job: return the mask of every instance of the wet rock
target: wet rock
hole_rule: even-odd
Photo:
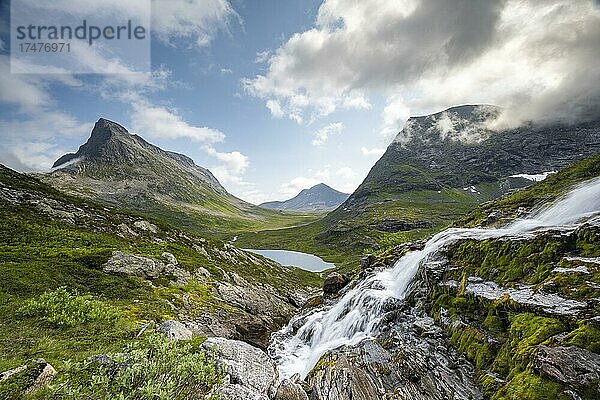
[[[292,380],[284,379],[280,384],[277,390],[274,400],[308,400],[308,396],[300,384],[297,383]]]
[[[323,285],[323,292],[327,294],[332,294],[336,293],[348,284],[349,280],[347,276],[340,274],[336,272],[331,272],[325,279]]]
[[[501,211],[493,211],[487,215],[486,223],[487,225],[492,224],[498,221],[506,215]]]
[[[373,379],[374,376],[366,372],[360,367],[355,365],[350,355],[333,353],[323,357],[318,365],[311,373],[309,380],[312,389],[311,393],[311,397],[316,400],[344,400],[348,399],[359,400],[367,400],[378,399],[382,397]]]
[[[213,353],[218,363],[226,367],[228,378],[220,390],[228,399],[266,399],[274,396],[278,379],[278,374],[275,365],[265,352],[244,342],[220,338],[209,338],[202,344],[202,348]]]
[[[535,359],[535,368],[553,379],[564,384],[575,386],[585,386],[595,381],[596,392],[600,397],[600,391],[597,382],[600,378],[600,355],[578,347],[572,346],[566,347],[562,346],[556,347],[539,346]]]
[[[361,259],[360,261],[360,265],[363,270],[366,270],[373,267],[374,261],[375,263],[376,258],[374,255],[370,254]]]
[[[315,400],[378,399],[447,400],[448,398],[470,400],[483,398],[477,387],[474,368],[467,361],[446,345],[444,334],[425,314],[409,308],[398,314],[393,322],[385,323],[389,327],[375,339],[366,340],[353,347],[344,346],[325,354],[306,378],[310,388],[310,398]],[[423,327],[429,331],[425,338],[422,333]]]
[[[522,306],[538,307],[551,314],[569,316],[577,316],[587,307],[587,303],[579,301],[567,299],[553,293],[545,293],[541,291],[535,292],[533,286],[518,284],[513,288],[504,288],[492,281],[485,281],[476,277],[469,277],[465,288],[466,292],[485,299],[494,301],[506,296]],[[455,288],[459,286],[458,282],[454,280],[448,280],[440,285]]]
[[[193,336],[192,331],[188,329],[185,325],[180,322],[172,320],[168,320],[159,325],[158,330],[162,333],[169,339],[174,340],[191,340]]]

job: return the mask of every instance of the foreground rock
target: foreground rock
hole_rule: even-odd
[[[295,382],[291,380],[285,379],[280,384],[275,397],[275,400],[308,400],[308,396],[300,384]]]
[[[192,278],[192,274],[180,267],[174,255],[165,251],[162,255],[161,259],[157,259],[139,256],[119,251],[113,251],[111,258],[103,265],[103,271],[107,273],[120,274],[142,277],[142,278],[152,280],[167,276],[175,286],[183,286]]]
[[[536,355],[535,362],[535,367],[541,372],[554,379],[575,389],[583,388],[590,385],[594,385],[597,392],[600,391],[600,355],[596,354],[584,349],[573,346],[566,347],[562,346],[554,347],[540,346]]]
[[[162,323],[158,328],[158,329],[163,335],[169,339],[174,340],[191,340],[193,335],[192,331],[180,322],[172,320],[169,320]]]
[[[334,294],[338,292],[348,284],[349,280],[347,276],[340,274],[336,272],[331,272],[325,279],[323,286],[323,292],[327,294]]]
[[[43,359],[38,359],[28,363],[7,371],[0,373],[0,389],[3,385],[12,383],[18,386],[17,390],[20,390],[21,394],[25,395],[39,390],[51,381],[57,373],[53,367]]]
[[[418,314],[416,310],[405,310],[399,309],[387,316],[391,320],[395,320],[387,331],[383,332],[377,339],[363,341],[358,346],[350,347],[345,346],[329,352],[323,356],[307,378],[310,389],[310,398],[317,400],[351,400],[396,399],[431,400],[462,399],[467,400],[484,399],[476,385],[474,368],[463,358],[446,346],[442,330],[426,317]]]
[[[202,344],[202,348],[214,354],[218,364],[225,366],[227,373],[224,383],[218,390],[224,399],[231,400],[244,400],[248,399],[267,400],[274,397],[277,389],[278,373],[274,363],[263,351],[244,342],[220,338],[209,338]]]

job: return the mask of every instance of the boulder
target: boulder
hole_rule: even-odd
[[[274,363],[265,352],[244,342],[222,338],[209,338],[202,344],[202,348],[213,354],[219,365],[225,365],[228,376],[223,386],[219,391],[229,399],[265,399],[274,397],[278,377],[278,373]]]
[[[325,279],[323,285],[323,292],[328,294],[332,294],[336,293],[348,284],[349,280],[347,276],[340,274],[336,272],[331,272]]]
[[[280,384],[277,390],[274,400],[308,400],[308,397],[301,385],[291,380],[285,379]]]
[[[157,226],[149,222],[144,220],[139,220],[141,221],[137,221],[133,224],[135,228],[145,231],[148,231],[152,233],[156,233],[157,231]]]
[[[564,384],[577,386],[582,385],[588,385],[591,381],[596,381],[600,379],[600,355],[584,349],[574,346],[561,346],[555,347],[539,346],[534,362],[536,369],[555,380]]]
[[[103,265],[103,272],[110,273],[123,274],[140,277],[151,280],[164,276],[169,277],[174,285],[181,286],[185,285],[192,276],[189,272],[180,267],[174,255],[167,252],[162,253],[162,260],[145,257],[119,251],[113,251],[111,258]]]
[[[368,269],[372,267],[374,262],[375,262],[376,258],[374,255],[370,254],[366,255],[368,256],[363,257],[360,261],[360,265],[363,270],[364,270]]]
[[[32,393],[42,388],[52,380],[57,373],[57,371],[48,363],[43,359],[38,359],[13,369],[0,373],[0,383],[6,381],[15,380],[17,383],[17,389],[21,393],[8,393],[15,398],[19,398],[24,394]]]
[[[155,279],[159,277],[164,270],[164,264],[160,261],[119,251],[113,251],[111,258],[103,265],[103,271],[109,273],[120,273],[128,275],[137,276],[147,279]]]
[[[174,340],[191,340],[193,336],[192,331],[180,322],[172,320],[168,320],[159,325],[158,329],[163,335],[169,339]]]

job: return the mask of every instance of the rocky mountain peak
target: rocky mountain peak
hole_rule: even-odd
[[[439,112],[427,115],[410,117],[401,132],[396,137],[394,142],[402,145],[433,141],[443,141],[457,142],[465,144],[474,144],[487,140],[494,132],[493,123],[500,114],[501,108],[496,106],[483,104],[479,105],[465,105],[455,106]]]
[[[324,211],[332,209],[336,207],[348,198],[349,194],[340,192],[323,183],[320,183],[307,189],[303,189],[298,195],[291,199],[284,201],[275,201],[262,203],[261,207],[281,210],[304,211]]]
[[[62,156],[53,164],[52,168],[65,167],[77,160],[84,158],[92,159],[101,157],[110,158],[115,156],[110,154],[112,152],[106,148],[111,146],[113,153],[116,149],[113,143],[112,147],[109,142],[127,141],[131,136],[126,128],[117,123],[101,117],[95,124],[90,136],[86,143],[82,145],[76,153],[69,153]]]

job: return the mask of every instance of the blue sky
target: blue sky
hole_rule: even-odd
[[[111,118],[160,147],[190,155],[198,164],[210,168],[230,192],[253,203],[290,198],[300,190],[322,181],[348,193],[356,188],[410,115],[418,115],[465,103],[494,103],[507,109],[501,124],[508,126],[548,114],[548,109],[564,109],[564,101],[587,103],[598,98],[571,78],[583,72],[592,79],[600,75],[592,54],[597,54],[599,10],[591,1],[513,1],[465,7],[461,2],[422,3],[416,0],[346,0],[252,0],[152,0],[152,76],[84,74],[32,75],[8,72],[9,2],[2,2],[0,40],[0,162],[22,171],[45,170],[64,152],[73,151],[86,140],[94,122],[100,117]],[[85,7],[87,1],[61,0],[52,3],[71,9]],[[139,0],[110,0],[105,6],[114,7]],[[576,25],[580,36],[568,35]]]

